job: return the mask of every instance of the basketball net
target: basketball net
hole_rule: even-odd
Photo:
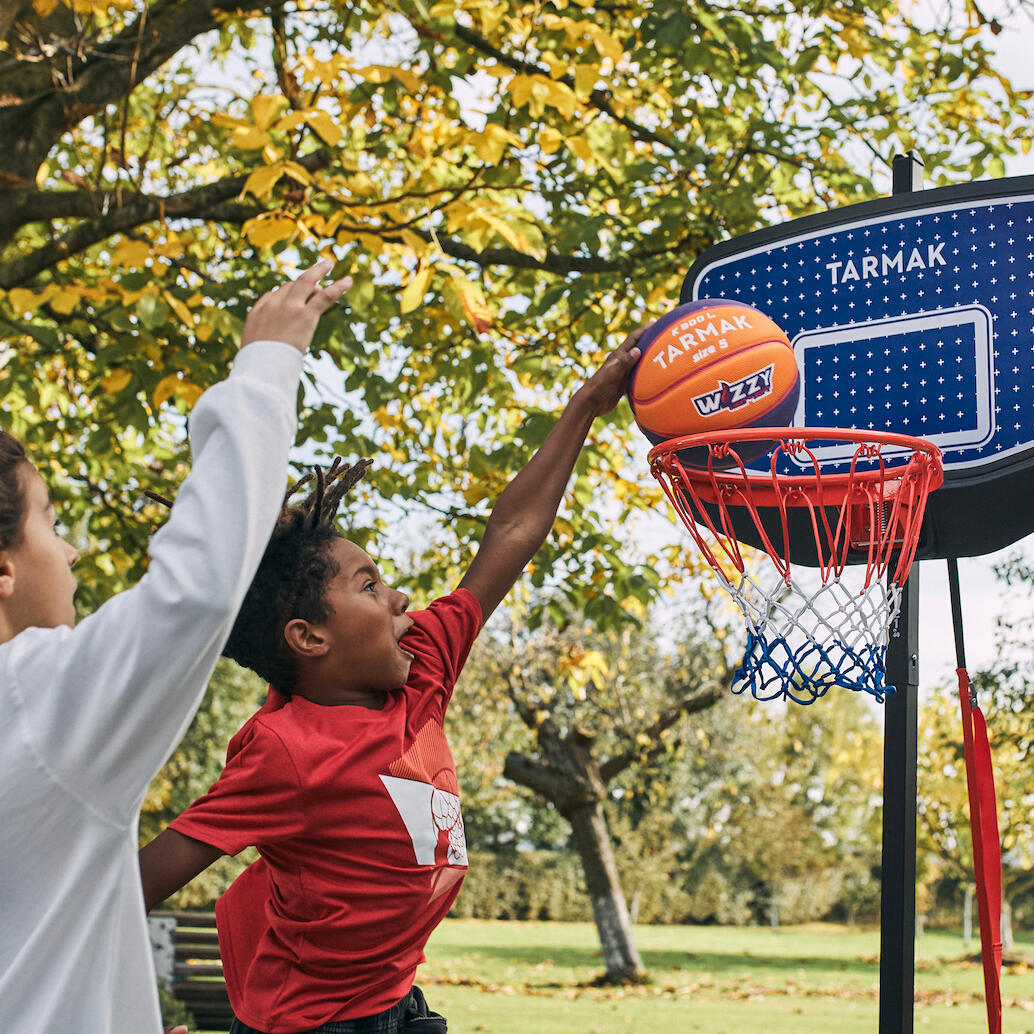
[[[719,581],[740,609],[746,624],[748,645],[734,678],[733,692],[749,692],[758,699],[786,699],[807,705],[836,687],[869,693],[881,702],[893,688],[886,684],[886,650],[900,606],[901,592],[914,557],[928,494],[943,482],[939,450],[929,442],[907,436],[851,430],[763,428],[697,434],[667,441],[650,451],[651,469]],[[767,474],[747,469],[738,451],[758,455],[758,442],[771,445]],[[841,473],[829,473],[815,454],[835,444],[843,456]],[[764,552],[744,554],[740,538],[759,543]],[[795,554],[810,565],[809,570],[793,566]],[[858,568],[845,578],[848,565]]]

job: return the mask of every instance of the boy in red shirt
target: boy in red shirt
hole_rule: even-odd
[[[225,769],[215,785],[140,852],[141,871],[148,910],[222,856],[256,845],[261,855],[216,903],[219,940],[229,996],[236,1015],[230,1034],[388,1034],[445,1032],[445,1020],[428,1010],[413,981],[428,937],[450,908],[465,874],[467,862],[455,767],[443,730],[444,715],[457,678],[479,630],[548,535],[578,454],[594,419],[619,403],[642,330],[632,333],[574,395],[543,445],[496,501],[477,555],[455,591],[410,616],[407,595],[384,584],[372,559],[333,528],[338,505],[369,462],[318,472],[307,500],[291,505],[292,489],[224,652],[271,683],[267,702],[230,741]]]

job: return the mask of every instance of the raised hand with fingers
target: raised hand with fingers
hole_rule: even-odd
[[[614,409],[626,393],[628,375],[640,357],[639,340],[648,328],[645,324],[629,334],[621,344],[609,354],[604,362],[579,390],[591,403],[595,415],[602,415]]]
[[[296,280],[285,283],[261,296],[251,310],[245,322],[242,338],[242,347],[256,340],[275,340],[289,344],[304,354],[308,349],[320,318],[324,312],[348,290],[352,282],[349,276],[324,286],[319,283],[333,266],[333,261],[325,258],[303,272]]]

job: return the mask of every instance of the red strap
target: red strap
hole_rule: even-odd
[[[1002,1011],[1000,987],[1000,975],[1002,959],[1001,921],[1002,876],[1001,871],[1001,848],[997,820],[997,807],[991,756],[985,720],[980,709],[972,704],[969,677],[965,668],[958,668],[958,674],[965,752],[975,879],[976,883],[989,1034],[1002,1034]]]

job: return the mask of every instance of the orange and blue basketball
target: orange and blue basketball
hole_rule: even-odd
[[[629,376],[628,395],[638,426],[653,444],[685,435],[738,428],[785,427],[792,422],[800,391],[800,380],[793,349],[785,333],[767,316],[743,302],[721,299],[704,299],[684,304],[657,320],[638,342],[642,355]],[[681,450],[679,459],[691,465],[706,464],[706,449]],[[736,450],[745,463],[767,452],[769,445],[762,443]]]

